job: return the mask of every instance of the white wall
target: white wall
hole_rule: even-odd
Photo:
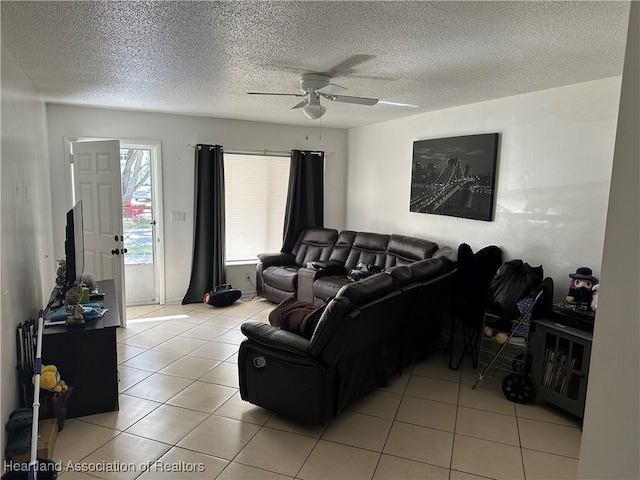
[[[418,115],[407,118],[349,130],[349,155],[347,193],[347,228],[386,233],[401,233],[425,238],[456,248],[463,241],[476,250],[491,243],[503,248],[505,259],[521,258],[532,265],[543,265],[545,274],[554,278],[556,299],[567,295],[570,274],[580,266],[589,266],[599,276],[621,79],[616,77]],[[494,132],[500,133],[496,187],[496,208],[494,221],[489,222],[409,212],[409,200],[413,141],[417,140]]]
[[[334,153],[326,157],[325,225],[343,229],[345,222],[345,195],[347,148],[347,131],[339,129],[323,129],[320,141],[318,128],[309,128],[309,140],[305,140],[307,127],[300,127],[192,116],[48,105],[47,112],[51,166],[52,204],[54,223],[54,245],[59,256],[63,254],[63,214],[69,206],[67,192],[71,187],[63,149],[63,137],[96,137],[160,141],[162,150],[163,202],[165,222],[166,302],[179,302],[187,290],[191,268],[193,223],[194,150],[186,146],[200,143],[219,144],[228,149],[236,148],[268,150],[316,149]],[[186,222],[170,222],[172,211],[186,211]]]
[[[234,288],[240,289],[245,296],[250,296],[256,294],[256,263],[237,263],[239,264],[227,265],[227,283],[231,284]]]
[[[44,103],[10,53],[2,46],[1,59],[1,188],[1,228],[0,239],[1,261],[0,288],[0,336],[1,342],[0,421],[3,426],[12,410],[18,407],[15,367],[16,363],[15,330],[19,323],[32,318],[37,318],[38,310],[44,307],[55,282],[55,260],[52,254],[53,250],[49,202],[50,192]],[[0,426],[0,443],[3,451],[6,439],[4,428]]]
[[[604,247],[601,284],[595,329],[578,475],[579,479],[640,479],[640,252],[640,139],[640,76],[639,72],[640,48],[640,2],[632,2],[622,88]]]

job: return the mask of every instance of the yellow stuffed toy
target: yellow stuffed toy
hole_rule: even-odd
[[[45,390],[55,393],[59,393],[67,391],[68,387],[63,379],[61,381],[60,375],[55,365],[42,365],[40,377],[40,387]],[[35,376],[31,379],[35,384]]]

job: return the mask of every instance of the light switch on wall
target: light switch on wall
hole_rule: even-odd
[[[171,213],[171,220],[172,222],[176,221],[180,221],[184,222],[186,217],[185,212],[173,211]]]

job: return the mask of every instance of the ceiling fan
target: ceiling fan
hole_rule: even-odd
[[[302,101],[292,107],[292,109],[302,108],[303,112],[308,118],[313,120],[318,119],[326,112],[326,108],[320,104],[320,97],[333,101],[363,105],[372,106],[378,103],[378,99],[343,95],[339,93],[347,90],[346,88],[330,82],[331,78],[329,75],[321,73],[308,73],[301,76],[299,84],[301,93],[278,93],[256,92],[246,92],[251,95],[267,95],[282,96],[305,97]]]

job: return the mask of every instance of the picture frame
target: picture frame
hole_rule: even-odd
[[[410,198],[410,212],[444,215],[486,221],[493,221],[495,201],[495,184],[499,133],[491,133],[414,141],[413,151]]]

